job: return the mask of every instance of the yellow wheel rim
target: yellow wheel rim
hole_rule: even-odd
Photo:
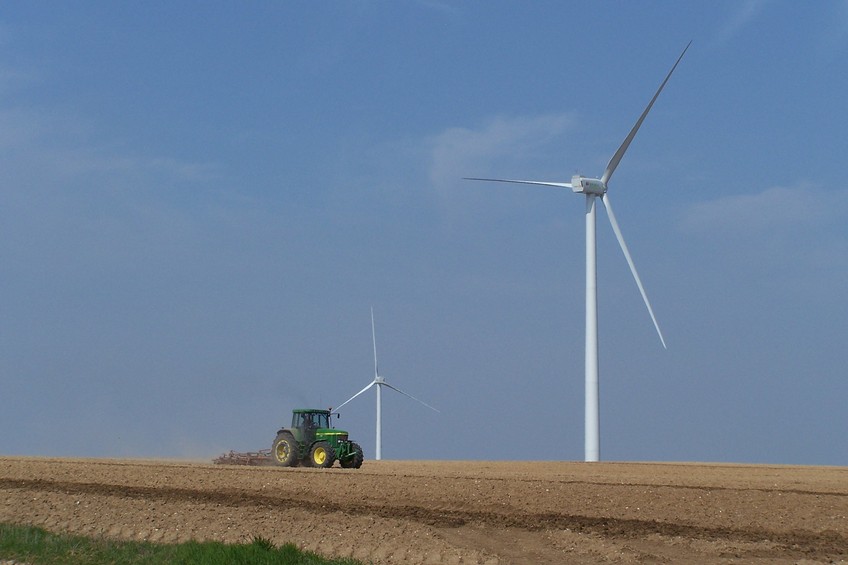
[[[287,442],[283,441],[277,445],[276,454],[277,459],[282,462],[286,460],[289,454],[289,446]]]
[[[313,455],[313,459],[315,463],[319,465],[323,465],[327,458],[327,454],[325,448],[319,447],[315,449]]]

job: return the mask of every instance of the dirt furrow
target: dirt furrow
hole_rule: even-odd
[[[365,504],[352,500],[305,499],[277,494],[260,494],[244,489],[211,490],[170,487],[149,487],[113,484],[60,481],[45,479],[0,479],[0,489],[17,489],[47,493],[56,493],[138,499],[206,503],[232,507],[255,507],[260,509],[295,508],[317,515],[343,514],[405,520],[442,529],[455,528],[469,524],[498,529],[521,529],[529,531],[564,530],[622,540],[641,539],[654,535],[710,541],[748,542],[752,543],[769,542],[769,555],[779,554],[801,556],[812,554],[848,555],[848,535],[834,531],[818,532],[805,531],[781,532],[751,528],[708,527],[668,522],[545,512],[522,513],[440,508],[398,504]]]

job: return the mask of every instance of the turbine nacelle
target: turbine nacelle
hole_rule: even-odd
[[[571,183],[572,192],[576,193],[593,194],[599,196],[603,196],[607,191],[607,185],[600,179],[589,178],[578,175],[573,175]]]

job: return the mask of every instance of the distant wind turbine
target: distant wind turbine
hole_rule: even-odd
[[[376,411],[376,460],[381,460],[381,405],[382,387],[386,387],[412,399],[439,413],[437,409],[388,383],[379,373],[378,367],[375,330],[373,307],[371,309],[372,335],[372,339],[374,355],[375,373],[374,379],[368,385],[333,410],[336,412],[343,406],[372,387],[376,385],[377,398]]]
[[[585,461],[598,461],[600,456],[599,425],[597,289],[596,252],[596,227],[595,198],[599,198],[605,205],[610,223],[646,306],[663,347],[666,348],[665,341],[627,246],[624,240],[612,209],[608,193],[608,183],[651,108],[690,45],[691,40],[684,49],[647,106],[621,145],[612,157],[600,179],[588,178],[578,175],[573,176],[570,183],[523,180],[466,177],[467,180],[492,181],[569,188],[575,193],[584,193],[586,198],[586,286],[585,361]]]

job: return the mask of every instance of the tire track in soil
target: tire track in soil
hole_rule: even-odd
[[[848,497],[848,492],[803,489],[780,487],[741,487],[714,485],[691,485],[656,482],[646,482],[592,481],[588,480],[547,478],[544,484],[565,485],[578,485],[608,487],[618,487],[622,486],[678,490],[688,490],[700,492],[754,492],[843,497]],[[491,482],[514,483],[537,483],[541,482],[538,478],[504,477],[487,477],[486,480]],[[398,478],[420,479],[427,478],[438,479],[435,475],[412,474],[397,474]],[[478,478],[463,476],[451,476],[451,480],[473,482]],[[379,477],[379,473],[369,473],[365,471],[359,471],[359,476],[365,475]]]
[[[637,487],[678,490],[688,490],[700,492],[754,492],[821,496],[848,497],[848,492],[828,490],[816,490],[785,487],[772,487],[707,485],[677,484],[661,482],[645,482],[606,480],[565,479],[548,477],[544,480],[544,484],[597,486],[604,487]],[[159,468],[162,463],[152,462],[125,462],[85,460],[85,465],[120,467]],[[540,479],[516,476],[504,477],[490,477],[485,478],[489,482],[512,483],[541,483]],[[362,476],[381,477],[380,473],[359,469],[355,474],[339,475],[335,478],[353,481]],[[423,473],[397,473],[396,477],[402,479],[419,479],[430,478],[435,480],[444,477]],[[169,461],[167,467],[175,469],[197,469],[197,463],[173,463]],[[740,465],[726,465],[710,464],[709,469],[740,470]],[[451,475],[450,480],[473,482],[478,478],[473,476]],[[786,466],[755,465],[756,470],[785,470]],[[212,468],[222,472],[235,469],[244,469],[244,466],[220,465]],[[663,463],[664,468],[680,468],[686,470],[692,469],[692,465],[679,465]],[[246,467],[254,469],[265,467],[280,469],[272,464],[268,465]],[[300,470],[297,466],[285,470]],[[843,474],[848,482],[848,470]],[[630,463],[636,466],[643,465],[639,463]],[[617,463],[606,463],[613,466]]]
[[[689,538],[707,541],[750,542],[755,543],[767,541],[775,545],[773,549],[758,551],[758,557],[823,555],[838,556],[848,554],[848,536],[835,531],[815,532],[808,531],[778,532],[756,529],[738,529],[723,527],[710,527],[636,519],[588,516],[558,513],[504,513],[476,510],[439,509],[407,505],[387,505],[384,500],[378,505],[349,501],[338,502],[327,500],[316,502],[294,497],[258,494],[253,491],[234,489],[212,491],[172,487],[150,487],[81,482],[1,478],[0,488],[30,490],[77,495],[85,494],[149,500],[180,501],[199,503],[211,503],[238,508],[248,506],[267,508],[296,508],[312,513],[329,514],[337,512],[354,515],[406,520],[441,529],[459,528],[468,525],[480,525],[496,529],[517,528],[531,532],[550,530],[563,530],[621,540],[642,539],[653,534],[670,538]]]

